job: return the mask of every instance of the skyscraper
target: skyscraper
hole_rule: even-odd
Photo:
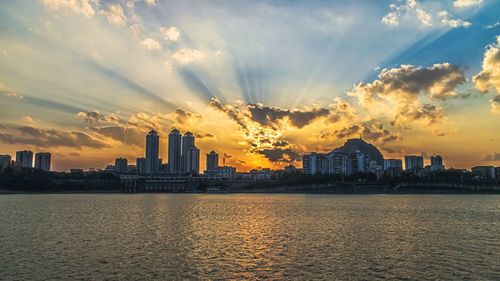
[[[47,152],[41,152],[35,154],[35,168],[38,169],[49,172],[51,168],[51,153]]]
[[[159,165],[158,167],[159,159],[159,137],[156,131],[155,130],[151,130],[146,137],[146,161],[145,166],[146,173],[157,173],[159,170]]]
[[[17,151],[16,154],[16,166],[19,166],[23,168],[32,168],[33,166],[33,152],[31,151],[26,150],[22,151]]]
[[[117,173],[126,173],[127,171],[128,166],[128,162],[126,158],[117,158],[115,161],[115,169]]]
[[[182,171],[181,162],[181,136],[180,132],[176,129],[174,129],[170,132],[169,136],[168,145],[168,161],[170,172],[171,173],[178,173]]]
[[[185,157],[186,161],[186,172],[191,173],[199,174],[200,151],[197,147],[196,147],[194,146],[187,150]]]
[[[206,155],[206,170],[209,171],[213,171],[217,169],[218,165],[218,155],[215,151],[211,151],[210,153]]]
[[[188,164],[188,152],[191,148],[195,147],[195,139],[192,133],[190,132],[186,132],[182,137],[182,145],[181,162],[182,172],[191,172],[190,166]]]

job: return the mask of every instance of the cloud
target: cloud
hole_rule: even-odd
[[[223,53],[219,50],[213,51],[204,51],[196,49],[182,48],[176,52],[172,55],[172,58],[176,61],[182,64],[188,64],[201,61],[212,58],[215,58],[221,55]]]
[[[390,12],[380,19],[382,23],[394,27],[399,26],[402,21],[412,24],[417,23],[425,27],[431,27],[440,24],[443,26],[455,28],[462,27],[468,28],[472,23],[461,19],[454,19],[445,9],[437,12],[433,9],[425,9],[420,3],[415,0],[407,0],[399,4],[389,4]],[[440,21],[436,21],[436,19],[441,19]],[[475,0],[468,0],[471,1]]]
[[[391,11],[382,18],[381,22],[385,24],[393,27],[398,26],[403,18],[414,18],[420,23],[426,26],[432,26],[432,16],[427,12],[422,9],[416,0],[407,0],[400,5],[394,4],[390,4],[389,7]]]
[[[291,128],[302,129],[319,119],[328,120],[328,122],[338,122],[344,119],[351,120],[354,109],[345,101],[341,99],[336,99],[330,109],[316,106],[311,106],[300,109],[287,109],[259,104],[252,103],[246,104],[241,103],[229,104],[223,104],[217,99],[213,98],[209,103],[209,107],[225,114],[232,120],[237,123],[244,134],[248,142],[250,152],[262,155],[272,162],[277,162],[281,163],[299,160],[297,149],[301,146],[296,146],[285,139],[284,133]]]
[[[145,38],[145,39],[141,41],[142,46],[149,50],[159,50],[161,49],[161,45],[160,44],[157,40],[150,38]]]
[[[274,150],[278,148],[281,150],[291,149],[291,147],[283,147],[283,142],[282,138],[283,134],[282,122],[278,121],[285,117],[283,112],[287,110],[280,110],[276,108],[265,107],[261,105],[250,104],[246,105],[240,104],[231,105],[227,104],[223,104],[218,100],[213,97],[209,103],[209,107],[225,114],[232,120],[237,123],[244,134],[248,142],[250,152],[262,155],[273,162],[277,162],[282,161],[285,157],[284,151],[280,153]]]
[[[343,120],[350,121],[356,118],[356,111],[353,106],[343,99],[335,96],[334,103],[330,105],[330,114],[327,120],[331,123],[336,123]]]
[[[500,22],[495,22],[495,23],[488,25],[484,26],[485,29],[491,29],[496,27],[500,25]]]
[[[221,103],[218,99],[214,98],[212,98],[209,103],[209,107],[216,110],[224,113],[239,125],[244,131],[248,131],[246,123],[245,117],[239,113],[239,111],[230,105],[225,105]]]
[[[90,124],[95,123],[103,122],[114,123],[119,123],[120,120],[118,118],[114,113],[108,114],[102,114],[97,111],[92,111],[90,112],[80,112],[76,115],[79,117],[84,118],[85,122]]]
[[[209,133],[198,133],[194,135],[196,136],[194,137],[201,139],[208,139],[215,138],[215,136],[213,134]]]
[[[281,162],[290,163],[294,161],[298,161],[301,159],[300,155],[296,152],[289,148],[284,149],[282,148],[272,148],[268,149],[263,149],[258,151],[258,153],[264,156],[272,162]]]
[[[67,9],[72,11],[83,15],[87,17],[91,17],[95,15],[95,11],[94,6],[98,6],[98,0],[43,0],[42,2],[46,8],[54,10]]]
[[[408,122],[413,121],[423,120],[427,122],[427,124],[433,124],[438,123],[442,121],[446,118],[446,115],[443,108],[430,104],[426,104],[419,108],[408,108],[407,110],[403,110],[397,114],[391,124],[395,125],[404,124]]]
[[[496,152],[494,152],[494,153],[486,155],[484,159],[482,160],[487,161],[500,161],[500,153]]]
[[[173,58],[180,63],[184,64],[188,64],[193,62],[202,60],[206,58],[207,57],[205,53],[199,50],[195,49],[190,49],[182,48],[172,55]]]
[[[402,65],[398,68],[383,69],[376,80],[371,83],[358,83],[350,93],[350,95],[359,97],[366,102],[390,96],[398,98],[409,99],[414,99],[420,94],[425,93],[434,99],[444,99],[457,95],[456,91],[456,87],[466,82],[466,76],[460,67],[447,63],[435,64],[431,67],[425,67],[409,65]]]
[[[457,93],[456,88],[467,81],[464,73],[460,67],[447,63],[442,63],[427,67],[408,65],[402,65],[398,68],[387,69],[383,69],[376,80],[370,83],[360,83],[354,86],[352,90],[347,93],[350,96],[357,97],[360,104],[368,111],[381,110],[383,114],[392,113],[396,117],[393,123],[399,123],[396,121],[407,121],[423,119],[433,122],[444,116],[443,110],[441,108],[428,103],[422,106],[422,98],[442,101],[459,96]]]
[[[195,119],[200,122],[202,118],[200,114],[191,112],[180,108],[178,108],[172,113],[172,117],[178,125],[188,125],[191,120]]]
[[[476,75],[472,79],[476,87],[480,92],[484,93],[488,93],[491,88],[495,88],[497,93],[500,93],[500,36],[497,36],[497,42],[493,44],[488,45],[484,54],[482,65],[482,70]]]
[[[163,35],[165,40],[173,41],[177,41],[178,40],[180,36],[180,32],[178,28],[174,26],[169,26],[171,27],[164,27],[160,28],[160,30]]]
[[[139,128],[116,125],[117,126],[99,126],[101,127],[95,126],[89,127],[90,130],[103,136],[108,137],[125,144],[133,145],[141,147],[144,146],[145,140],[146,131],[139,129]]]
[[[22,119],[22,120],[24,123],[25,124],[33,124],[34,122],[33,118],[29,116],[24,116]]]
[[[440,11],[438,14],[441,18],[441,23],[446,26],[448,26],[454,28],[462,27],[467,28],[471,26],[471,24],[470,22],[459,19],[451,19],[449,14],[448,12],[443,10],[444,11]]]
[[[18,99],[23,99],[23,96],[13,91],[11,91],[0,89],[0,93],[4,95],[5,96]]]
[[[339,139],[358,137],[381,144],[383,144],[397,140],[402,139],[400,135],[392,133],[387,129],[385,128],[383,124],[376,120],[367,121],[341,128],[332,132],[325,132],[320,135],[320,138],[329,138],[333,137]]]
[[[490,102],[491,102],[491,109],[493,113],[495,113],[500,114],[500,95],[496,95]]]
[[[483,0],[456,0],[454,1],[453,2],[453,6],[456,8],[462,9],[465,8],[469,8],[475,6],[481,5],[483,2]]]
[[[109,8],[104,13],[108,21],[109,22],[117,26],[121,26],[125,25],[126,19],[125,13],[124,13],[123,9],[120,4],[111,4],[107,7]]]
[[[109,145],[103,141],[95,138],[86,133],[77,131],[61,131],[53,129],[42,129],[31,126],[24,126],[13,129],[9,132],[0,132],[0,142],[11,144],[24,145],[32,145],[42,147],[62,147],[60,146],[78,148],[86,147],[99,149],[102,148],[109,147]]]
[[[275,126],[278,122],[283,120],[288,119],[293,126],[298,128],[302,128],[309,124],[317,118],[326,116],[330,113],[328,109],[324,108],[313,107],[309,109],[301,110],[294,110],[282,109],[275,107],[271,107],[260,104],[248,104],[247,108],[250,114],[250,119],[258,123],[263,126]]]

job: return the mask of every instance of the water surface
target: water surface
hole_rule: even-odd
[[[398,278],[420,279],[477,280],[500,280],[500,195],[234,195],[142,195],[110,194],[106,195],[10,195],[0,196],[0,280],[116,280],[231,279],[342,280]]]

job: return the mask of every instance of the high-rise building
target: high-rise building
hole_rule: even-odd
[[[24,168],[32,168],[33,166],[33,152],[31,151],[26,150],[22,151],[17,151],[16,154],[16,166],[18,166]]]
[[[155,130],[151,130],[146,137],[146,150],[145,157],[146,161],[145,166],[146,173],[157,173],[159,170],[158,159],[159,161],[159,137],[156,131]]]
[[[182,152],[181,151],[181,136],[180,132],[176,129],[174,129],[170,132],[168,142],[168,163],[170,171],[170,173],[177,173],[182,172],[181,159]]]
[[[357,150],[353,153],[349,153],[348,156],[349,161],[350,165],[350,173],[363,173],[367,171],[367,167],[369,163],[368,159],[369,160],[367,155],[359,150]]]
[[[212,151],[206,155],[206,170],[208,171],[212,171],[216,170],[219,165],[218,162],[218,154],[214,151]]]
[[[432,172],[436,172],[443,171],[444,169],[443,161],[442,156],[438,155],[434,155],[430,157],[431,166],[430,167]]]
[[[127,173],[128,162],[126,158],[119,158],[115,159],[115,171],[118,173],[122,174]]]
[[[327,155],[328,163],[328,174],[349,174],[350,172],[348,158],[346,153],[336,152],[332,152]]]
[[[142,157],[136,159],[136,169],[138,174],[142,174],[146,173],[146,158]]]
[[[313,152],[311,153],[303,156],[302,161],[303,168],[303,172],[306,174],[310,174],[314,175],[322,172],[322,166],[323,162],[322,160],[323,156],[324,155]]]
[[[191,132],[186,132],[182,137],[182,141],[181,162],[182,172],[193,172],[188,164],[188,152],[191,148],[195,147],[195,138]]]
[[[197,174],[199,174],[200,151],[197,147],[196,147],[194,146],[187,150],[185,158],[186,160],[186,168],[185,172]]]
[[[424,165],[423,164],[423,158],[422,156],[408,155],[406,156],[405,157],[405,170],[408,171],[414,171],[419,169],[423,169]]]
[[[11,165],[11,156],[6,154],[7,155],[0,155],[0,172],[1,172],[7,168]]]
[[[49,172],[51,168],[51,153],[47,152],[40,152],[35,154],[35,168],[38,169]]]

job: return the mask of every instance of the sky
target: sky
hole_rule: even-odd
[[[446,167],[467,168],[477,165],[500,165],[500,0],[456,0],[292,1],[127,0],[121,1],[95,0],[5,0],[0,2],[0,154],[15,155],[16,150],[48,151],[52,153],[53,170],[102,168],[118,157],[126,157],[131,164],[144,155],[145,134],[153,128],[160,133],[160,157],[167,159],[167,136],[173,128],[192,132],[201,151],[202,171],[205,164],[205,154],[214,149],[226,163],[244,171],[259,167],[280,168],[291,163],[300,167],[301,155],[312,151],[329,152],[351,138],[361,138],[377,146],[386,158],[401,158],[409,154],[423,155],[426,159],[433,154],[442,154]]]

